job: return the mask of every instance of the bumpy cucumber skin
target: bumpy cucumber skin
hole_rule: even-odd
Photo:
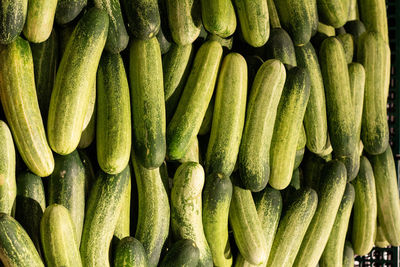
[[[367,30],[371,32],[378,32],[387,44],[389,41],[388,27],[388,23],[386,11],[386,1],[380,0],[361,0],[358,4],[359,9],[360,13],[360,20],[364,23]]]
[[[27,12],[28,4],[28,0],[3,0],[0,4],[0,44],[6,45],[11,43],[19,36],[23,29],[25,23]]]
[[[230,0],[201,0],[201,7],[202,19],[205,29],[211,33],[218,35],[223,38],[229,37],[235,32],[237,24],[235,12],[232,1]]]
[[[29,0],[26,20],[25,25],[23,31],[24,35],[30,42],[35,43],[40,43],[46,41],[49,37],[51,33],[53,28],[53,24],[58,0],[54,0],[40,1]]]
[[[87,4],[87,0],[58,0],[56,12],[55,17],[57,24],[66,24],[72,21],[80,14],[83,9]]]
[[[269,58],[274,58],[279,60],[289,68],[297,66],[296,56],[295,51],[295,47],[290,36],[284,29],[280,28],[276,28],[271,30],[271,35],[266,45],[266,51]]]
[[[0,54],[0,70],[0,96],[4,112],[10,127],[16,145],[21,156],[25,163],[31,171],[39,176],[44,177],[50,175],[54,168],[54,159],[50,148],[48,144],[37,99],[34,77],[34,69],[32,55],[28,42],[19,37],[14,42],[3,49]]]
[[[147,256],[142,244],[136,239],[132,237],[128,236],[120,240],[117,245],[115,249],[114,267],[122,267],[120,266],[129,267],[147,267]]]
[[[160,264],[160,267],[164,267],[185,266],[189,267],[192,266],[198,266],[199,258],[199,250],[194,241],[187,239],[183,239],[176,242],[171,248]]]
[[[324,23],[332,26],[335,28],[339,28],[343,26],[347,21],[348,16],[349,12],[349,0],[336,1],[334,0],[317,0],[317,4],[319,17],[320,21]]]

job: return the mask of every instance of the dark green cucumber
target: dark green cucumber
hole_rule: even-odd
[[[343,267],[353,267],[354,265],[354,252],[351,242],[346,240],[344,249],[343,254]]]
[[[43,215],[40,226],[40,231],[43,250],[47,265],[56,267],[71,266],[81,267],[82,263],[79,251],[79,246],[75,237],[74,228],[75,227],[68,210],[63,205],[53,204],[47,207]]]
[[[82,150],[78,150],[80,158],[84,167],[85,175],[85,198],[87,201],[88,196],[95,181],[97,177],[95,176],[94,167],[92,162],[86,151]]]
[[[358,4],[359,4],[360,20],[364,23],[367,30],[373,32],[379,33],[385,42],[388,43],[389,41],[388,26],[386,1],[380,0],[360,0]]]
[[[166,4],[167,8],[169,26],[171,33],[173,39],[176,44],[181,45],[188,45],[193,43],[197,38],[199,36],[202,24],[201,19],[201,15],[200,0],[168,0]]]
[[[357,45],[358,43],[358,39],[366,30],[364,23],[359,20],[355,20],[351,21],[348,21],[344,26],[345,29],[347,33],[349,33],[353,36],[354,40],[354,53],[356,56]]]
[[[203,25],[208,32],[218,35],[224,38],[231,36],[235,32],[237,24],[235,12],[234,7],[231,0],[201,0],[201,9]]]
[[[385,248],[391,245],[390,244],[389,242],[388,242],[386,237],[380,224],[379,225],[379,220],[378,218],[376,232],[376,236],[374,242],[374,246],[377,247],[381,248]]]
[[[322,173],[322,169],[325,163],[325,160],[319,156],[309,151],[308,150],[305,154],[303,161],[301,166],[303,171],[304,177],[304,185],[312,188],[316,190],[318,189],[321,175]]]
[[[104,52],[100,61],[97,76],[97,99],[98,103],[97,114],[96,144],[97,146],[97,159],[100,166],[103,171],[110,174],[118,174],[126,167],[129,161],[131,149],[131,113],[129,87],[123,62],[120,54],[112,54]],[[115,108],[118,105],[118,109]]]
[[[173,178],[174,183],[171,192],[171,227],[173,235],[177,239],[190,239],[194,241],[199,249],[199,262],[198,266],[212,266],[212,254],[203,229],[202,216],[202,192],[204,184],[204,170],[200,164],[193,162],[188,162],[182,164],[177,170]]]
[[[165,267],[186,266],[188,267],[193,266],[193,267],[198,266],[199,258],[199,250],[193,240],[187,239],[182,239],[173,244],[173,245],[168,252],[160,264],[160,267]]]
[[[286,188],[290,183],[295,160],[297,145],[301,131],[302,123],[310,93],[310,80],[309,75],[304,68],[295,67],[288,71],[286,81],[278,107],[277,114],[272,137],[270,152],[271,159],[270,164],[271,171],[270,175],[269,184],[274,188],[280,190]]]
[[[282,92],[286,76],[286,72],[282,63],[277,59],[265,61],[258,71],[255,78],[251,89],[247,106],[246,115],[245,126],[239,151],[238,164],[240,175],[244,187],[254,191],[260,191],[265,187],[268,181],[270,172],[269,168],[270,148],[273,131],[272,125],[274,125],[277,112],[277,109]]]
[[[213,95],[208,106],[202,122],[199,130],[198,135],[206,135],[210,133],[212,124],[213,116],[215,101],[215,94],[213,94]]]
[[[37,99],[34,77],[34,68],[31,50],[28,42],[19,37],[16,41],[5,47],[0,53],[0,97],[4,112],[13,135],[14,141],[22,158],[27,166],[31,171],[39,176],[44,177],[50,175],[54,168],[54,161],[52,153],[47,141]]]
[[[141,164],[147,168],[157,168],[161,165],[165,158],[166,146],[165,131],[166,125],[162,67],[160,47],[157,40],[154,36],[151,40],[142,40],[136,39],[132,42],[130,50],[130,80],[131,88],[132,110],[133,148]]]
[[[279,18],[274,1],[275,0],[267,0],[268,11],[270,23],[271,28],[280,28],[281,26]]]
[[[360,255],[364,255],[370,252],[374,245],[377,216],[377,205],[375,181],[373,170],[370,163],[366,157],[362,155],[360,163],[360,170],[354,182],[354,184],[356,195],[354,205],[352,235],[352,242],[355,254]]]
[[[144,249],[142,244],[136,239],[132,237],[125,237],[119,241],[116,248],[115,247],[114,267],[136,267],[134,266],[141,267],[147,267],[147,257]]]
[[[317,3],[319,18],[321,22],[334,27],[335,28],[339,28],[343,26],[347,22],[349,11],[349,0],[343,0],[339,1],[333,0],[317,0]]]
[[[274,240],[268,260],[267,266],[292,266],[301,244],[303,238],[316,210],[318,201],[318,195],[313,189],[307,188],[296,191],[293,199],[283,211],[283,216],[280,221]]]
[[[167,152],[169,159],[179,159],[184,155],[189,146],[191,141],[198,133],[203,119],[211,99],[215,84],[222,54],[222,47],[217,41],[207,41],[198,50],[194,61],[192,69],[187,81],[175,113],[167,128],[167,143],[168,145]]]
[[[213,260],[215,266],[228,266],[232,265],[232,257],[228,237],[228,223],[229,211],[232,195],[232,183],[229,177],[218,173],[213,173],[213,174],[206,176],[205,184],[202,196],[202,218],[204,233],[211,251]]]
[[[355,43],[352,35],[348,33],[343,33],[345,34],[341,34],[337,35],[337,39],[341,42],[344,49],[345,54],[346,58],[347,64],[349,64],[353,61],[354,49]]]
[[[114,232],[114,236],[121,240],[126,237],[130,236],[130,221],[131,199],[131,186],[132,188],[131,181],[131,175],[127,178],[129,179],[127,187],[123,194],[122,199],[122,206]]]
[[[72,33],[62,57],[57,73],[50,103],[47,128],[48,137],[50,145],[55,152],[62,155],[66,155],[75,150],[78,145],[83,128],[84,121],[89,104],[90,91],[96,78],[94,69],[97,69],[101,54],[106,41],[108,29],[108,16],[106,12],[93,7],[82,17]]]
[[[147,40],[155,37],[159,30],[161,22],[158,4],[158,0],[122,0],[122,2],[127,19],[128,27],[133,36],[138,39]]]
[[[18,266],[41,267],[45,267],[40,257],[28,235],[23,228],[15,219],[8,215],[4,213],[0,213],[0,256],[2,263],[6,266]]]
[[[40,1],[29,0],[25,25],[23,31],[24,35],[30,42],[35,43],[40,43],[46,41],[49,37],[51,33],[53,28],[53,24],[58,0],[54,0]]]
[[[10,44],[19,36],[23,29],[25,22],[27,14],[28,0],[3,0],[0,4],[0,44]]]
[[[351,213],[355,197],[355,192],[354,188],[352,184],[348,183],[347,185],[336,216],[335,221],[328,240],[323,253],[319,262],[320,267],[329,266],[334,266],[341,267],[343,260],[343,254],[345,243],[346,235],[349,223]]]
[[[238,16],[239,21],[242,35],[245,41],[250,45],[254,47],[260,47],[264,45],[267,41],[269,37],[270,33],[270,28],[269,15],[267,1],[261,0],[251,1],[253,0],[234,0],[234,2]]]
[[[11,133],[9,128],[4,121],[0,120],[0,181],[0,212],[5,213],[11,215],[14,209],[14,204],[16,197],[17,193],[16,176],[15,174],[16,170],[16,158],[14,145]]]
[[[245,117],[247,94],[247,65],[245,60],[239,53],[230,53],[223,60],[219,74],[216,92],[211,131],[205,161],[205,169],[207,174],[212,173],[221,173],[230,176],[233,171],[236,162],[243,130]]]
[[[138,218],[135,238],[139,240],[142,243],[147,255],[148,262],[148,266],[157,266],[159,261],[162,248],[169,232],[170,220],[170,207],[168,201],[168,196],[158,169],[149,170],[141,166],[133,152],[132,155],[132,160],[135,173],[138,193]]]
[[[326,142],[328,133],[326,109],[326,104],[323,80],[317,55],[311,43],[307,43],[306,45],[300,47],[296,46],[295,48],[297,63],[299,67],[305,68],[309,75],[310,79],[310,95],[306,110],[304,117],[304,124],[307,140],[307,148],[314,153],[321,153],[324,149]]]
[[[267,58],[274,58],[280,60],[282,63],[291,67],[297,66],[296,56],[293,43],[291,38],[285,30],[281,28],[275,28],[271,30],[271,34],[266,46]]]
[[[74,226],[77,243],[80,244],[84,220],[85,204],[85,170],[77,150],[68,155],[64,156],[56,155],[55,160],[56,163],[54,171],[50,177],[48,189],[48,197],[49,205],[56,203],[64,206],[69,210]]]
[[[357,63],[352,63],[348,65],[348,68],[352,101],[354,109],[355,118],[354,123],[356,126],[356,131],[357,143],[361,142],[360,141],[361,127],[363,110],[364,100],[365,76],[365,69],[361,64]]]
[[[387,120],[387,112],[386,107],[388,92],[390,77],[390,51],[389,47],[380,36],[378,33],[368,32],[359,37],[357,57],[359,63],[363,65],[365,69],[365,85],[364,102],[361,137],[363,142],[364,148],[369,154],[380,154],[384,152],[388,146],[389,134],[389,130]]]
[[[157,39],[159,43],[160,47],[161,54],[163,55],[167,53],[171,47],[173,43],[169,41],[163,31],[162,27],[160,27],[160,29],[156,36]]]
[[[369,157],[373,168],[376,186],[376,192],[378,208],[378,219],[383,232],[389,242],[393,246],[400,246],[400,212],[399,193],[397,189],[396,167],[391,148],[388,146],[387,150],[382,154]]]
[[[58,38],[58,34],[56,30],[53,30],[49,38],[44,42],[37,44],[31,44],[31,48],[32,52],[34,67],[34,72],[36,88],[37,97],[41,114],[43,119],[43,122],[47,122],[48,110],[51,96],[51,92],[52,92],[58,64],[58,57],[59,51]]]
[[[81,12],[87,4],[87,0],[58,0],[56,12],[55,17],[56,22],[59,24],[66,24],[74,20]]]
[[[83,266],[109,266],[109,259],[108,252],[115,229],[122,207],[125,192],[128,188],[130,178],[131,177],[129,164],[122,172],[116,175],[110,175],[100,171],[99,176],[92,188],[88,200],[80,250]]]

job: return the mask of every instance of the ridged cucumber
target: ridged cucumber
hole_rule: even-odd
[[[344,249],[343,254],[343,267],[353,267],[354,265],[354,252],[351,242],[346,240]]]
[[[358,4],[359,4],[360,19],[364,23],[367,30],[371,32],[375,32],[379,33],[385,42],[388,43],[389,41],[388,27],[388,23],[386,11],[387,7],[386,6],[386,1],[382,0],[360,0]]]
[[[29,0],[25,25],[23,31],[24,35],[30,42],[35,43],[40,43],[46,41],[49,37],[51,33],[53,28],[53,24],[58,0],[37,1],[33,0]]]
[[[266,52],[268,58],[274,58],[279,60],[289,68],[297,66],[295,50],[294,45],[290,36],[284,29],[280,28],[275,28],[271,30],[271,34],[268,41],[266,45]]]
[[[353,61],[354,49],[355,44],[352,35],[348,33],[343,33],[345,34],[338,34],[336,38],[341,42],[345,53],[347,64],[349,64]]]
[[[114,267],[135,267],[133,266],[142,267],[147,267],[147,257],[144,249],[142,244],[136,239],[132,237],[126,237],[119,241],[116,248],[115,247]]]
[[[55,17],[56,22],[59,24],[66,24],[74,20],[81,12],[86,6],[88,1],[86,0],[58,0],[56,12]]]
[[[3,0],[0,4],[0,44],[4,44],[4,45],[12,43],[20,34],[22,32],[26,19],[27,14],[28,0]]]
[[[231,0],[201,0],[201,7],[202,19],[205,29],[211,33],[218,35],[224,38],[232,35],[235,31],[237,24],[235,12],[233,4]]]
[[[348,16],[349,12],[349,0],[343,0],[339,1],[333,0],[317,0],[317,3],[319,18],[321,22],[332,26],[335,28],[339,28],[343,26],[347,21]]]
[[[194,241],[187,239],[183,239],[176,242],[171,248],[160,264],[160,267],[188,266],[194,266],[192,267],[198,266],[199,258],[199,250],[194,242]]]

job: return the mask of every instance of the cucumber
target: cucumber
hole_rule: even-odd
[[[215,102],[215,95],[214,93],[208,105],[208,106],[199,130],[198,135],[206,135],[210,133],[212,124],[213,114]]]
[[[33,0],[29,0],[25,25],[23,31],[24,35],[30,42],[35,43],[40,43],[46,41],[49,37],[51,33],[53,28],[53,24],[58,0],[38,1]]]
[[[127,166],[129,161],[131,148],[131,117],[129,88],[123,61],[119,54],[112,54],[104,52],[100,61],[97,76],[97,91],[98,99],[96,139],[97,151],[97,159],[100,166],[103,171],[110,174],[118,174]],[[118,109],[114,108],[118,105]]]
[[[129,176],[128,179],[129,180],[125,190],[122,197],[122,206],[114,232],[114,236],[121,240],[126,237],[130,236],[130,220],[131,198],[131,176]]]
[[[355,197],[355,192],[354,188],[352,184],[348,183],[347,185],[336,216],[335,221],[328,240],[320,260],[319,259],[319,264],[321,267],[326,266],[336,266],[341,267],[343,260],[343,253],[345,244],[346,234],[348,227],[351,213]]]
[[[349,33],[353,36],[354,40],[354,55],[356,56],[357,45],[358,43],[358,39],[366,30],[364,23],[359,20],[355,20],[351,21],[348,21],[344,26],[345,29],[347,33]]]
[[[84,220],[85,206],[85,170],[77,150],[68,155],[64,156],[56,155],[55,160],[56,163],[54,171],[50,177],[48,187],[48,199],[49,205],[56,203],[62,205],[68,209],[74,224],[75,234],[78,246],[80,244]]]
[[[274,188],[280,190],[286,188],[290,183],[295,160],[297,144],[301,131],[301,127],[310,93],[310,79],[308,74],[304,68],[295,67],[288,71],[286,81],[278,107],[275,125],[271,143],[270,154],[271,159],[270,164],[271,171],[270,175],[269,184]]]
[[[150,169],[159,167],[165,159],[166,146],[165,131],[166,126],[165,113],[165,105],[163,87],[163,80],[161,56],[160,48],[156,37],[148,40],[141,40],[137,39],[133,40],[130,49],[130,80],[131,88],[132,110],[133,148],[141,164],[145,167]]]
[[[354,205],[352,235],[352,242],[355,254],[360,255],[364,255],[370,252],[373,247],[375,237],[377,214],[377,209],[376,190],[374,174],[370,163],[366,157],[362,155],[360,163],[360,170],[354,182],[354,184],[356,195]]]
[[[82,132],[84,132],[89,124],[93,116],[95,107],[96,105],[96,95],[97,93],[96,79],[91,87],[89,98],[89,104],[86,111],[84,120],[82,128]]]
[[[351,21],[359,19],[358,1],[356,0],[349,0],[349,12],[348,14],[347,21]]]
[[[126,29],[124,23],[121,10],[120,1],[118,0],[94,0],[94,4],[97,8],[105,10],[109,16],[109,26],[106,44],[105,45],[105,49],[111,53],[116,54],[124,50],[127,46],[129,41],[129,37]]]
[[[202,196],[202,218],[204,233],[211,251],[213,260],[215,266],[232,266],[232,256],[230,250],[230,246],[228,238],[228,223],[229,211],[232,195],[232,183],[229,176],[223,175],[219,173],[213,173],[213,174],[206,176],[205,184]]]
[[[400,246],[400,212],[399,193],[397,188],[396,168],[391,148],[388,146],[387,150],[382,154],[370,157],[370,159],[373,169],[376,186],[377,205],[378,219],[384,235],[392,246]]]
[[[298,149],[296,150],[295,159],[293,167],[294,170],[298,168],[301,164],[302,160],[303,160],[305,151],[305,147],[304,147],[300,149]]]
[[[296,149],[299,150],[304,149],[306,145],[307,138],[304,125],[303,123],[300,128],[299,137],[297,143]]]
[[[295,168],[292,175],[290,185],[292,187],[296,190],[298,190],[303,187],[303,175],[301,170],[298,166],[298,168]]]
[[[74,226],[69,211],[63,205],[53,204],[46,208],[40,224],[40,231],[42,244],[45,258],[48,266],[60,267],[65,266],[75,266],[79,267],[83,265],[81,259],[79,252],[79,248],[74,232]]]
[[[146,253],[148,261],[148,266],[157,266],[159,261],[162,248],[169,232],[170,218],[170,209],[168,201],[168,196],[161,177],[159,169],[148,170],[139,163],[133,152],[132,155],[132,160],[136,178],[138,197],[138,215],[136,232],[135,237],[137,239],[142,243]]]
[[[0,97],[4,112],[13,135],[14,141],[23,160],[29,169],[38,176],[44,177],[50,175],[54,168],[54,161],[52,153],[47,141],[37,99],[34,77],[34,68],[31,50],[28,42],[19,37],[12,43],[4,48],[0,53]]]
[[[205,161],[205,169],[207,174],[212,173],[221,173],[230,176],[234,169],[238,153],[244,125],[246,107],[247,93],[247,65],[245,60],[239,53],[230,53],[223,60],[219,74],[216,93],[211,131]]]
[[[51,34],[48,39],[44,42],[37,44],[31,44],[31,48],[32,52],[34,67],[34,76],[35,80],[37,97],[41,114],[43,119],[43,122],[47,122],[48,110],[51,96],[51,92],[52,92],[58,64],[58,57],[59,51],[58,38],[59,36],[56,30],[53,30]]]
[[[344,249],[343,254],[343,267],[353,267],[354,265],[354,253],[352,245],[353,244],[349,243],[351,242],[346,240]]]
[[[269,37],[270,33],[270,26],[268,8],[267,1],[261,0],[234,0],[236,10],[240,24],[241,32],[245,41],[250,45],[254,47],[260,47],[264,45],[267,41]]]
[[[192,68],[176,110],[167,128],[167,150],[168,158],[172,160],[179,159],[184,155],[190,144],[190,142],[198,133],[208,105],[211,99],[215,84],[222,54],[222,47],[217,41],[207,41],[198,49]]]
[[[78,145],[83,128],[84,119],[89,105],[89,98],[96,74],[93,70],[97,68],[104,45],[107,37],[108,27],[108,16],[106,12],[93,7],[82,17],[73,32],[69,40],[58,69],[53,90],[51,97],[48,117],[47,132],[50,145],[55,152],[61,155],[66,155],[75,150]]]
[[[317,31],[327,36],[327,37],[331,37],[336,35],[335,32],[335,28],[329,25],[325,24],[319,21]]]
[[[147,267],[147,259],[145,251],[142,244],[136,239],[128,236],[124,238],[119,241],[115,250],[114,267],[122,267],[120,266],[129,267],[135,267],[133,266],[142,267]]]
[[[161,21],[159,9],[157,0],[122,0],[123,6],[127,20],[129,30],[133,34],[134,38],[145,40],[151,39],[156,36],[160,28]]]
[[[333,227],[335,220],[346,186],[347,179],[345,166],[342,162],[335,160],[329,162],[324,166],[319,187],[317,191],[318,195],[318,205],[314,215],[305,235],[294,263],[293,266],[316,266],[324,250],[324,248],[328,241],[330,233]]]
[[[308,150],[305,154],[303,161],[301,166],[303,171],[304,177],[304,185],[308,187],[310,187],[316,190],[317,190],[319,185],[321,174],[322,176],[322,169],[325,163],[325,160],[319,156],[309,151]]]
[[[382,228],[379,223],[379,219],[377,222],[376,235],[374,243],[374,247],[385,248],[389,246],[390,246],[390,244],[387,240],[387,239],[384,234]]]
[[[0,178],[0,212],[5,213],[11,215],[14,209],[14,204],[16,197],[17,193],[16,178],[15,174],[16,170],[16,158],[14,145],[12,137],[10,130],[8,126],[4,121],[0,120]]]
[[[364,102],[361,137],[363,142],[364,148],[369,154],[380,154],[384,152],[388,146],[389,132],[386,107],[390,77],[390,51],[389,47],[379,35],[378,33],[367,32],[360,37],[358,44],[357,60],[365,67],[365,85]]]
[[[162,55],[166,54],[169,50],[172,44],[167,38],[163,31],[163,27],[161,26],[159,31],[156,36],[158,42],[160,46],[160,50]]]
[[[272,60],[267,60],[259,69],[254,80],[247,105],[245,125],[240,147],[238,161],[238,166],[242,182],[245,188],[255,191],[261,191],[267,184],[269,177],[269,155],[270,147],[273,131],[273,126],[275,122],[279,100],[281,96],[286,76],[286,72],[282,63],[278,60]]]
[[[347,21],[349,12],[349,8],[350,0],[344,0],[340,1],[332,0],[317,0],[317,4],[319,19],[321,22],[334,27],[335,28],[339,28],[343,26]]]
[[[87,200],[89,193],[97,177],[95,175],[94,171],[94,167],[87,153],[83,150],[79,150],[79,155],[81,160],[84,167],[85,175],[85,200]]]
[[[183,158],[179,160],[180,163],[189,162],[195,162],[200,163],[201,159],[199,144],[198,138],[196,136],[191,142],[189,148]]]
[[[296,191],[293,199],[284,210],[283,215],[280,221],[274,240],[268,260],[267,266],[292,266],[301,244],[301,242],[312,219],[317,207],[318,199],[317,193],[312,188],[307,188]]]
[[[195,243],[191,240],[187,239],[183,239],[178,241],[174,244],[161,262],[160,267],[188,266],[194,266],[192,267],[198,266],[199,258],[199,250]]]
[[[388,43],[389,41],[388,26],[386,1],[382,0],[360,0],[358,4],[359,4],[360,20],[364,23],[367,30],[371,32],[375,32],[379,33],[385,42]]]
[[[82,131],[80,139],[78,146],[79,149],[84,149],[90,146],[92,143],[95,137],[96,127],[96,122],[97,106],[95,103],[95,106],[93,110],[93,113],[86,128]]]
[[[270,23],[271,28],[280,28],[281,26],[279,18],[274,1],[275,0],[267,0],[268,11]]]
[[[348,64],[349,64],[353,61],[354,47],[354,41],[352,35],[348,33],[343,33],[345,34],[340,34],[336,37],[342,44],[344,50],[347,63]]]
[[[66,24],[74,20],[81,12],[86,6],[87,4],[87,0],[58,0],[56,12],[55,17],[57,24]]]
[[[169,27],[174,42],[181,46],[185,46],[191,44],[196,40],[200,33],[202,24],[201,17],[201,13],[200,0],[167,0],[166,3],[168,17]]]
[[[297,66],[296,57],[293,43],[291,38],[285,30],[281,28],[275,28],[271,30],[271,34],[266,46],[267,58],[274,58],[279,60],[289,68]]]
[[[218,35],[224,38],[231,36],[235,32],[237,24],[235,12],[234,7],[231,0],[201,0],[201,11],[203,24],[206,30],[211,33]]]
[[[0,44],[6,45],[12,43],[19,36],[23,29],[25,22],[27,14],[28,0],[3,0],[0,4]]]
[[[20,266],[41,267],[45,267],[40,257],[28,235],[19,223],[13,218],[11,216],[4,213],[0,213],[0,256],[2,263],[6,266]]]
[[[193,162],[187,162],[180,165],[175,174],[173,181],[174,181],[171,192],[171,226],[173,235],[177,239],[190,239],[194,241],[199,249],[199,261],[198,266],[212,266],[213,259],[211,251],[206,239],[203,229],[202,216],[202,200],[201,195],[204,184],[204,170],[200,164]]]

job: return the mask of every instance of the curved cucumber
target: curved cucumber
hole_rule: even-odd
[[[187,239],[183,239],[176,242],[171,248],[160,264],[160,267],[189,266],[187,267],[194,266],[192,267],[198,266],[199,258],[199,250],[196,245],[192,240]]]
[[[339,1],[333,0],[318,0],[317,3],[319,18],[321,22],[334,27],[335,28],[339,28],[343,26],[347,21],[349,12],[350,0],[343,0]]]
[[[28,4],[28,0],[3,0],[0,4],[0,44],[6,45],[11,43],[19,36],[23,29],[26,20]]]
[[[285,30],[281,28],[276,28],[271,30],[271,34],[269,39],[266,45],[266,49],[267,57],[277,59],[281,61],[289,69],[292,67],[297,66],[296,57],[293,43],[291,38]]]
[[[202,18],[203,24],[206,30],[213,34],[219,35],[221,37],[225,38],[231,36],[235,31],[237,25],[235,12],[234,7],[231,0],[201,0],[201,8]]]
[[[129,267],[147,267],[147,257],[144,249],[142,244],[136,239],[132,237],[125,237],[119,241],[115,249],[114,267],[122,267],[120,266]]]
[[[178,161],[182,163],[187,162],[196,162],[200,163],[200,157],[201,157],[200,153],[199,142],[197,137],[195,137],[192,141],[185,155]]]
[[[80,14],[83,9],[87,4],[87,0],[58,0],[56,12],[55,17],[55,19],[58,24],[66,24],[72,21]]]
[[[46,41],[49,37],[51,33],[53,28],[53,24],[58,0],[36,1],[29,0],[29,3],[27,11],[27,15],[25,25],[23,31],[24,35],[30,42],[35,43],[40,43]]]

